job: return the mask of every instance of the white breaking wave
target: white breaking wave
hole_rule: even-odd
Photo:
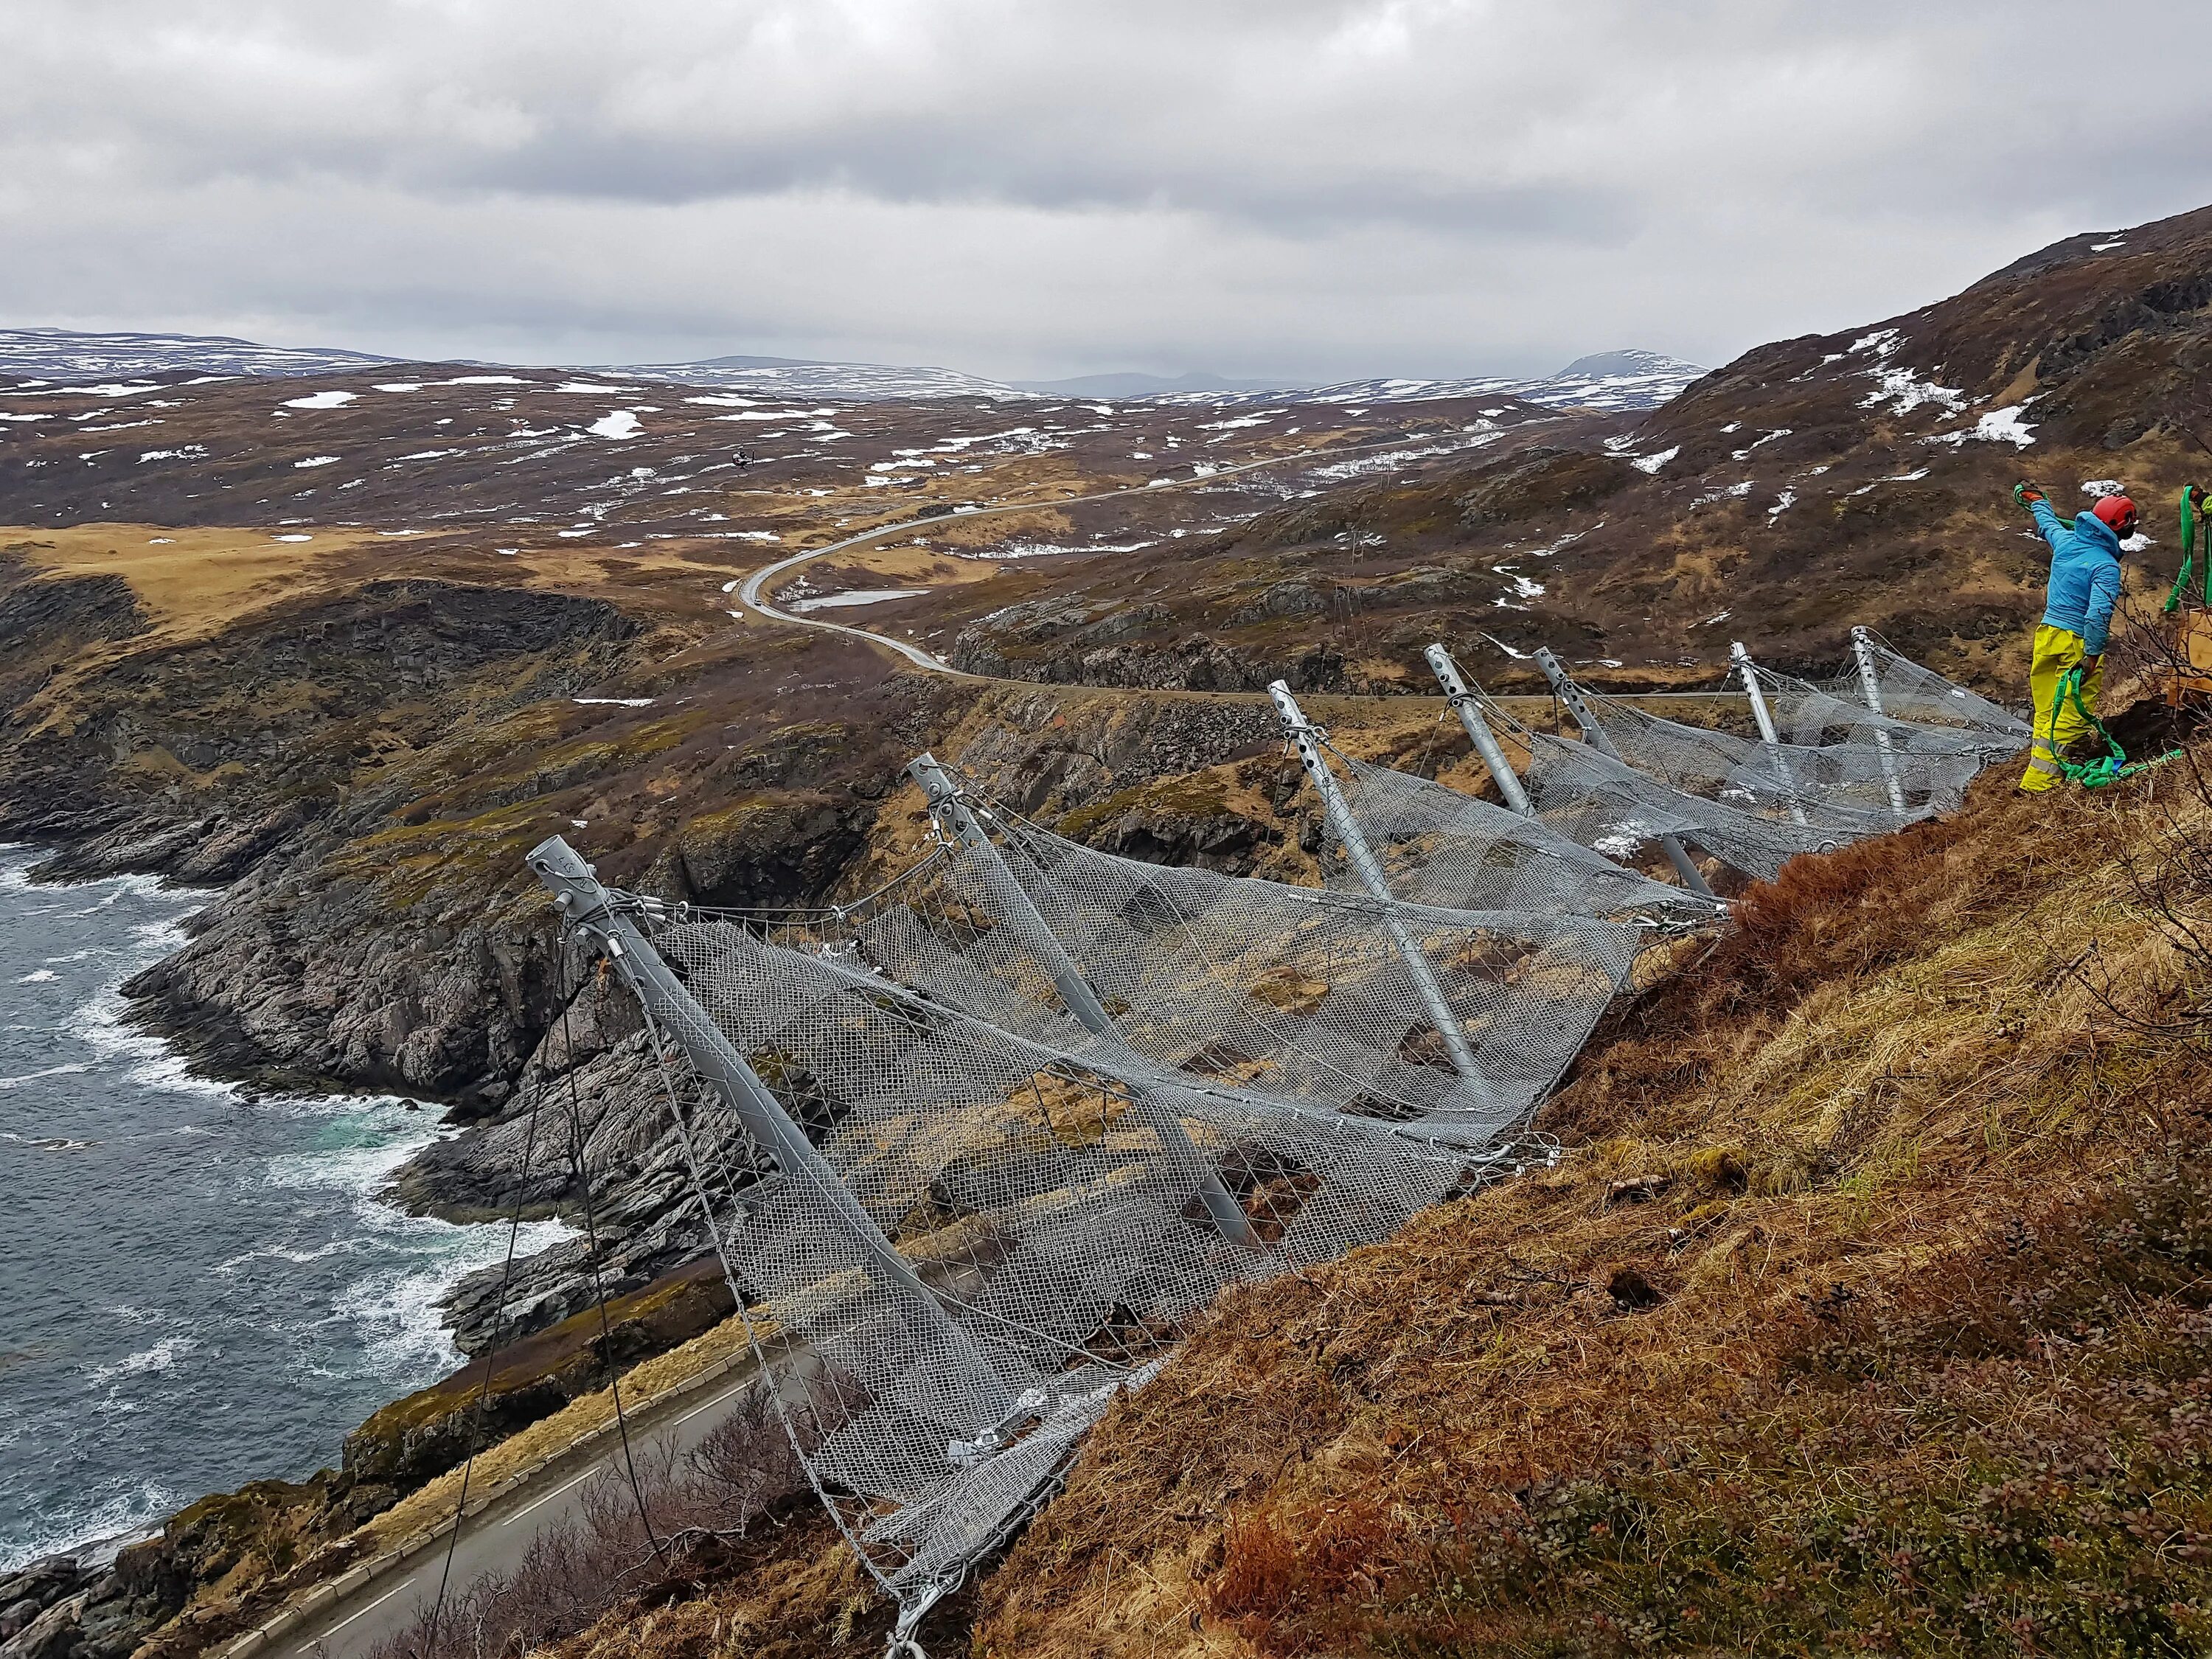
[[[267,1160],[262,1178],[270,1185],[350,1192],[356,1224],[364,1242],[402,1255],[403,1261],[362,1276],[340,1294],[319,1324],[348,1326],[378,1376],[421,1378],[459,1363],[463,1358],[443,1324],[440,1299],[465,1274],[504,1259],[509,1231],[504,1224],[464,1225],[430,1217],[410,1215],[383,1201],[381,1195],[403,1164],[441,1137],[434,1127],[392,1120],[400,1101],[388,1097],[372,1103],[351,1102],[348,1125],[378,1138],[372,1141],[280,1155]],[[569,1238],[573,1230],[559,1220],[524,1224],[514,1239],[518,1260]]]
[[[13,1089],[47,1077],[87,1073],[91,1070],[90,1065],[81,1063],[70,1063],[52,1066],[16,1076],[0,1077],[0,1089]]]
[[[104,985],[76,1009],[72,1030],[100,1059],[123,1065],[129,1081],[143,1088],[208,1097],[234,1099],[240,1095],[237,1085],[193,1075],[187,1059],[162,1037],[130,1024],[119,979]]]
[[[103,1543],[117,1546],[150,1534],[157,1523],[185,1502],[185,1495],[152,1481],[94,1504],[68,1507],[44,1520],[44,1524],[27,1535],[0,1543],[0,1573],[10,1572],[46,1556],[66,1553],[80,1555],[81,1565],[89,1564],[80,1553],[84,1545]]]
[[[172,1368],[179,1358],[197,1350],[202,1345],[195,1339],[182,1335],[171,1335],[160,1338],[151,1347],[129,1355],[120,1360],[92,1368],[91,1374],[95,1382],[106,1382],[126,1376],[150,1371],[165,1371]]]

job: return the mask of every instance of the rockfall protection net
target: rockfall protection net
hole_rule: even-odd
[[[624,900],[702,1011],[805,1131],[819,1156],[811,1166],[780,1168],[669,1043],[671,1095],[758,1347],[777,1356],[780,1410],[820,1495],[910,1622],[1043,1502],[1070,1448],[1122,1385],[1141,1381],[1223,1287],[1321,1262],[1389,1234],[1414,1212],[1488,1171],[1465,1152],[1410,1141],[1388,1124],[1328,1112],[1152,1064],[1127,1049],[1095,1042],[1080,1053],[1033,1041],[911,991],[838,953],[786,949],[741,926]],[[654,1037],[684,1038],[696,1014],[665,999],[648,1005]]]
[[[1768,747],[1755,736],[1717,732],[1661,719],[1603,695],[1581,690],[1585,706],[1622,756],[1617,760],[1589,744],[1528,729],[1486,697],[1478,700],[1486,719],[1528,752],[1525,786],[1538,818],[1553,836],[1621,862],[1657,865],[1653,846],[1667,835],[1751,877],[1771,880],[1791,856],[1830,849],[1899,826],[1887,790],[1894,776],[1909,821],[1954,805],[1976,771],[2025,744],[2027,727],[2002,709],[1877,643],[1874,647],[1884,695],[1930,723],[1878,716],[1820,686],[1758,670],[1779,726],[1799,741]],[[1440,906],[1486,902],[1499,883],[1497,817],[1502,811],[1436,784],[1330,750],[1346,773],[1340,789],[1398,896]],[[1594,903],[1624,901],[1645,915],[1666,912],[1640,890],[1593,882]],[[1659,887],[1687,904],[1682,889]]]
[[[1884,713],[1891,719],[1923,727],[1966,732],[1986,742],[1992,760],[2025,750],[2033,736],[2029,724],[2008,710],[1899,653],[1869,629],[1867,636]],[[1854,663],[1839,675],[1819,683],[1792,681],[1847,706],[1865,708],[1863,681]],[[1775,712],[1783,731],[1798,743],[1814,740],[1802,734],[1826,714],[1824,708],[1807,714]]]
[[[1486,906],[1553,914],[1700,922],[1715,919],[1712,902],[1624,866],[1595,848],[1601,840],[1618,856],[1631,855],[1645,836],[1620,836],[1616,824],[1578,836],[1547,815],[1532,817],[1433,782],[1348,757],[1324,741],[1328,754],[1343,769],[1338,787],[1396,897],[1443,908]],[[1366,890],[1332,836],[1322,864],[1331,887]],[[1581,828],[1578,816],[1562,821]]]
[[[852,908],[767,921],[611,896],[683,983],[624,972],[640,989],[683,1160],[809,1477],[869,1569],[902,1606],[901,1632],[1042,1504],[1075,1442],[1121,1388],[1143,1381],[1223,1288],[1322,1261],[1390,1233],[1417,1210],[1515,1164],[1508,1134],[1553,1086],[1680,896],[1576,849],[1625,853],[1668,832],[1760,874],[1792,853],[1890,826],[1887,810],[1850,830],[1790,822],[1791,805],[1747,787],[1742,805],[1660,782],[1586,746],[1522,730],[1541,834],[1440,787],[1346,760],[1346,793],[1407,890],[1480,895],[1482,910],[1426,906],[1143,864],[1094,852],[963,794],[961,822],[900,880]],[[1656,722],[1622,730],[1676,779],[1759,758],[1723,748],[1674,751]],[[776,1108],[765,1144],[746,1128],[744,1090],[710,1081],[720,1054]],[[1794,774],[1788,793],[1863,780]]]
[[[1133,861],[1086,849],[963,793],[960,823],[897,881],[848,909],[757,918],[621,899],[697,1006],[647,996],[656,1041],[667,1033],[672,1097],[742,1299],[779,1346],[784,1419],[823,1497],[884,1583],[910,1610],[927,1605],[1040,1503],[1068,1449],[1122,1382],[1140,1377],[1223,1285],[1335,1256],[1522,1156],[1506,1141],[1553,1085],[1659,929],[1569,915],[1449,911]],[[821,1153],[819,1166],[783,1169],[678,1054],[697,1047],[702,1018],[730,1042]]]
[[[1428,908],[1122,859],[1071,842],[971,794],[963,796],[988,846],[945,835],[931,857],[871,900],[848,911],[781,921],[780,938],[848,958],[1023,1036],[1091,1053],[1123,1052],[1186,1077],[1229,1083],[1468,1145],[1480,1145],[1526,1118],[1571,1060],[1656,932],[1582,915]],[[1078,1024],[1054,975],[1060,963],[1074,969],[1112,1028],[1095,1034]],[[1441,996],[1473,1066],[1456,1065],[1423,977]]]

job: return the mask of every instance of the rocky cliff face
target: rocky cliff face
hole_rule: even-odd
[[[2059,493],[2106,477],[2163,500],[2210,440],[2212,212],[2098,244],[2063,243],[1944,303],[1862,331],[1762,347],[1646,417],[1530,418],[1474,458],[1434,452],[1339,477],[1226,530],[1025,570],[1012,605],[980,581],[932,597],[919,623],[957,631],[956,662],[1014,685],[921,676],[852,641],[732,621],[722,594],[740,569],[726,544],[677,537],[568,553],[356,540],[299,562],[266,531],[198,553],[185,532],[5,532],[0,548],[0,836],[54,845],[53,876],[143,869],[224,887],[185,950],[131,982],[136,1008],[211,1069],[270,1087],[394,1090],[444,1103],[454,1133],[401,1174],[400,1201],[453,1217],[592,1211],[599,1251],[577,1240],[523,1266],[516,1281],[468,1280],[451,1302],[463,1346],[560,1330],[604,1290],[648,1299],[700,1249],[661,1119],[660,1081],[631,1009],[560,946],[521,856],[547,834],[566,834],[614,884],[711,905],[806,904],[864,892],[904,866],[927,823],[899,768],[923,748],[966,765],[991,795],[1089,843],[1147,860],[1315,880],[1322,838],[1259,687],[1279,673],[1346,726],[1369,720],[1364,750],[1433,771],[1432,703],[1324,707],[1333,691],[1426,691],[1418,649],[1440,635],[1494,685],[1528,679],[1527,648],[1564,645],[1601,684],[1710,680],[1731,635],[1782,665],[1830,663],[1853,619],[1968,678],[2004,683],[2041,566],[2002,492],[2025,470]],[[333,1512],[330,1494],[268,1491],[195,1515],[100,1585],[57,1567],[0,1604],[6,1659],[105,1658],[102,1619],[123,1625],[234,1558],[249,1511]],[[414,1478],[451,1452],[450,1425],[428,1407],[361,1442],[362,1493]],[[508,1402],[517,1421],[560,1395],[552,1363]],[[480,507],[507,485],[487,451],[460,481]],[[232,483],[258,489],[293,461],[240,452]]]

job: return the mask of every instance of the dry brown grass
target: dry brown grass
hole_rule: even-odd
[[[572,1443],[584,1433],[612,1424],[615,1416],[613,1390],[601,1389],[571,1401],[565,1407],[479,1453],[468,1478],[471,1492],[483,1493]],[[696,1337],[625,1372],[621,1383],[625,1412],[634,1413],[680,1382],[747,1349],[745,1322],[735,1315]],[[371,1554],[388,1551],[453,1515],[464,1472],[457,1468],[441,1474],[365,1523],[354,1536]],[[774,1331],[756,1316],[755,1328],[765,1340]]]
[[[240,616],[325,586],[329,570],[375,537],[373,531],[303,526],[273,530],[264,527],[170,528],[134,524],[91,524],[61,529],[0,526],[0,545],[58,575],[119,574],[130,584],[149,622],[165,642],[207,636],[230,626]],[[311,537],[305,542],[278,542],[278,535]]]
[[[697,1577],[619,1607],[584,1632],[547,1651],[552,1659],[872,1659],[883,1651],[893,1616],[826,1516],[810,1498],[786,1516],[781,1531],[759,1531],[747,1547],[699,1565]],[[926,1651],[938,1655],[957,1650],[968,1603],[965,1595],[948,1605],[921,1631]]]
[[[902,586],[950,587],[987,580],[998,574],[998,568],[987,560],[959,557],[936,547],[902,544],[866,546],[793,568],[767,597],[774,602],[785,587],[804,577],[818,588],[838,589],[868,586],[877,582]]]
[[[2198,974],[2138,902],[2120,861],[2153,842],[2179,775],[2119,791],[2028,802],[1992,774],[1959,817],[1796,866],[1745,900],[1735,933],[1689,948],[1680,971],[1612,1017],[1545,1116],[1569,1148],[1554,1170],[1439,1208],[1328,1268],[1231,1293],[1154,1383],[1112,1407],[1055,1500],[929,1650],[1006,1656],[1437,1653],[2194,1652],[2209,1628],[2185,1603],[2212,1565],[2212,1501],[2191,1447],[2211,1406],[2212,1175],[2186,1165],[2212,1105],[2212,1067],[2175,994]],[[666,1607],[618,1613],[568,1645],[574,1659],[847,1651],[884,1620],[842,1545],[796,1533],[767,1557]],[[2109,981],[2073,972],[2093,938]],[[2179,816],[2202,833],[2212,814],[2190,802]]]
[[[975,1650],[992,1654],[1615,1651],[1590,1620],[1626,1594],[1595,1567],[1585,1589],[1545,1580],[1548,1606],[1511,1616],[1470,1591],[1483,1539],[1522,1539],[1545,1493],[1646,1468],[1677,1431],[1685,1443],[1781,1410],[1791,1358],[1828,1310],[1891,1304],[1922,1275],[1967,1283],[2007,1224],[2139,1170],[2206,1090],[2201,1056],[2186,1044],[2114,1043],[2100,1000],[2063,970],[2094,934],[2136,996],[2153,999],[2180,966],[2114,876],[2113,857],[2141,829],[2137,805],[2118,797],[2019,802],[1993,777],[1961,818],[1799,866],[1746,904],[1741,929],[1613,1022],[1546,1117],[1575,1144],[1554,1172],[1425,1214],[1393,1239],[1321,1272],[1234,1293],[1156,1383],[1116,1407],[1084,1451],[1066,1492],[984,1587]],[[1790,1473],[1740,1460],[1745,1490],[1785,1508],[1825,1480],[1840,1506],[1875,1476],[1838,1446]],[[1915,1465],[1886,1473],[1904,1484],[1936,1478]],[[1492,1497],[1513,1512],[1511,1527],[1480,1509]]]

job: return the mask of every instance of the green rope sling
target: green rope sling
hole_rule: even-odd
[[[2078,763],[2067,761],[2052,743],[2051,755],[2063,776],[2087,789],[2102,788],[2175,759],[2183,752],[2179,746],[2148,761],[2128,763],[2122,747],[2087,706],[2080,693],[2083,671],[2077,664],[2061,677],[2051,703],[2050,728],[2055,736],[2059,715],[2068,702],[2104,743],[2107,752],[2091,762]]]
[[[2171,615],[2180,606],[2192,574],[2198,531],[2200,489],[2194,485],[2184,485],[2179,499],[2179,522],[2182,562],[2177,579],[2164,605],[2162,613]],[[2212,608],[2212,548],[2209,546],[2199,593],[2190,595],[2209,608]]]

